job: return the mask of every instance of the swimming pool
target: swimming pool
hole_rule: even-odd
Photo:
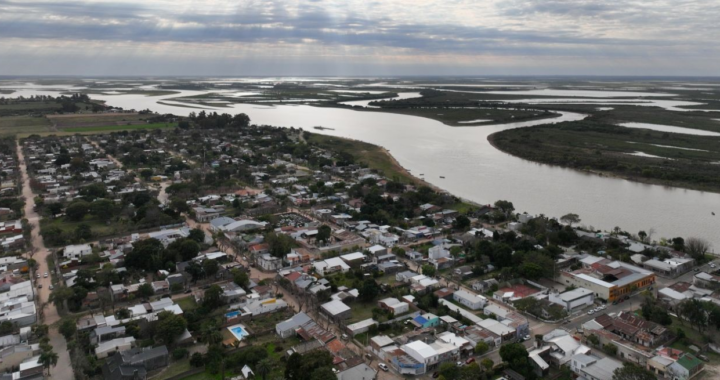
[[[228,327],[228,330],[234,335],[237,340],[242,340],[243,338],[244,337],[249,335],[249,334],[245,328],[245,326],[239,324],[232,326]]]
[[[232,318],[240,314],[240,311],[233,311],[225,314],[226,318]]]

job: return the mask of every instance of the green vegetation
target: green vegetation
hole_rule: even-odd
[[[590,118],[585,120],[503,131],[490,136],[490,141],[500,150],[529,160],[581,170],[608,173],[620,177],[638,181],[703,190],[720,191],[720,178],[716,162],[720,162],[720,137],[697,136],[627,128],[606,123],[595,118]],[[643,157],[630,154],[638,151],[647,154],[662,157],[668,159]]]
[[[406,183],[413,183],[419,180],[412,176],[407,171],[398,164],[395,160],[384,148],[360,141],[331,136],[322,135],[305,132],[305,138],[309,144],[318,146],[323,149],[352,155],[358,162],[364,164],[369,168],[379,171],[385,176],[389,178],[397,178]]]
[[[15,135],[19,133],[44,133],[50,131],[51,124],[45,117],[33,116],[8,116],[4,117],[0,117],[0,135]]]
[[[146,129],[148,130],[153,129],[158,129],[173,128],[177,126],[177,123],[152,123],[150,124],[141,124],[119,125],[110,125],[87,127],[82,127],[64,128],[63,131],[70,132],[104,132],[117,131],[132,130],[139,129],[137,130]]]

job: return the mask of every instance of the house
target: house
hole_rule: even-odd
[[[118,338],[103,342],[99,343],[95,349],[95,353],[98,359],[102,359],[116,353],[125,351],[131,349],[133,344],[135,341],[135,337],[129,336],[131,337],[126,337]]]
[[[647,269],[651,270],[660,275],[673,278],[685,273],[691,270],[695,264],[695,260],[691,258],[668,258],[670,259],[660,260],[653,259],[642,262],[642,266]]]
[[[91,344],[97,344],[101,342],[123,336],[125,335],[125,326],[105,326],[103,327],[99,327],[94,330],[90,333],[90,340]]]
[[[64,252],[64,256],[68,258],[81,258],[92,253],[92,247],[88,244],[81,244],[77,245],[70,245],[65,247]]]
[[[486,304],[488,300],[484,297],[461,289],[453,292],[453,299],[456,301],[472,310],[477,310],[482,309]]]
[[[355,268],[360,266],[365,260],[365,255],[361,252],[355,252],[353,253],[352,253],[340,256],[341,259],[348,265],[352,268]]]
[[[21,363],[34,357],[39,351],[37,345],[21,344],[14,344],[16,345],[7,346],[0,350],[0,371],[6,372],[5,371],[18,367]]]
[[[217,218],[220,217],[220,211],[214,208],[200,207],[194,207],[193,210],[195,216],[195,220],[201,223],[205,223]]]
[[[331,273],[338,272],[338,271],[344,273],[352,268],[342,259],[338,257],[333,258],[325,259],[326,260],[317,261],[312,264],[316,272],[324,276]]]
[[[685,353],[676,361],[668,366],[668,377],[674,380],[687,380],[695,376],[704,369],[704,363],[694,356],[688,353]]]
[[[607,357],[601,359],[597,357],[584,354],[576,354],[571,359],[571,371],[577,375],[579,379],[596,380],[613,380],[614,371],[623,367],[623,363],[617,360]]]
[[[379,307],[390,311],[396,316],[400,315],[409,311],[409,307],[408,303],[400,301],[395,298],[386,298],[378,302]]]
[[[149,377],[148,374],[152,373],[167,366],[169,359],[169,353],[165,345],[157,347],[133,348],[112,356],[106,361],[102,369],[104,380],[130,380],[145,379]]]
[[[435,327],[440,324],[440,320],[438,316],[431,313],[427,313],[425,314],[419,315],[412,319],[410,323],[414,325],[419,328],[426,328]]]
[[[362,361],[360,364],[353,366],[342,371],[337,374],[338,380],[372,380],[376,379],[377,371],[369,366]]]
[[[560,305],[569,312],[594,304],[595,296],[593,292],[584,288],[577,288],[563,293],[559,293],[556,291],[551,291],[548,298],[550,302]]]
[[[378,322],[371,318],[351,324],[346,326],[347,331],[350,336],[354,336],[368,331],[371,326],[377,326]]]
[[[462,279],[466,278],[471,277],[474,273],[472,269],[469,265],[467,265],[456,268],[453,272],[454,275],[457,276]]]
[[[263,270],[268,271],[274,271],[282,268],[282,260],[269,254],[268,252],[257,257],[257,263]]]
[[[321,312],[327,316],[330,320],[337,321],[343,320],[351,318],[352,314],[351,308],[346,305],[342,302],[338,300],[333,300],[321,305]]]
[[[276,333],[282,338],[288,338],[295,335],[295,331],[301,326],[312,319],[309,316],[303,312],[300,312],[289,319],[282,322],[276,324]]]

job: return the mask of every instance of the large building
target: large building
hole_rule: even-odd
[[[570,272],[561,272],[560,280],[563,284],[570,285],[590,290],[597,297],[611,302],[621,298],[634,292],[639,289],[647,288],[655,283],[656,278],[653,272],[626,263],[599,258],[592,256],[580,261],[584,264],[584,268]]]

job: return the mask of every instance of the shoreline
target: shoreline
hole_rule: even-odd
[[[641,184],[661,186],[679,190],[690,190],[702,192],[706,192],[716,194],[720,194],[720,189],[706,188],[694,186],[689,186],[672,182],[663,182],[663,181],[625,175],[607,171],[595,170],[585,170],[562,165],[549,164],[545,162],[533,160],[511,153],[499,147],[495,142],[494,136],[501,132],[496,132],[489,135],[487,139],[491,146],[501,152],[526,161],[538,164],[567,169],[575,171],[580,173],[615,179],[624,180]]]

